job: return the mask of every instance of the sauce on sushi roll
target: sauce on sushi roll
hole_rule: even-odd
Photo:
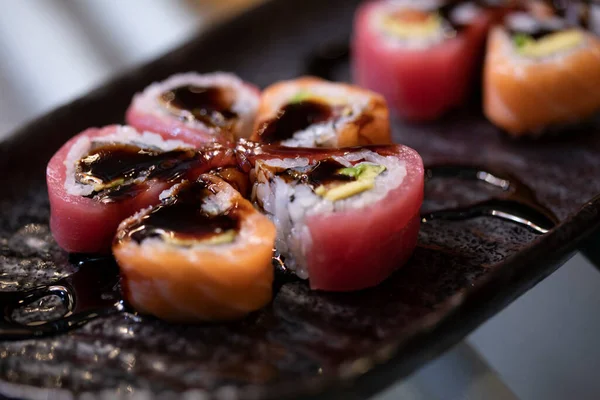
[[[355,18],[353,40],[353,58],[354,78],[358,84],[382,94],[394,112],[405,119],[418,121],[435,119],[453,107],[460,105],[464,101],[476,70],[488,29],[496,13],[470,2],[455,1],[449,2],[433,1],[384,0],[366,3],[358,9]]]
[[[419,210],[423,199],[424,172],[421,157],[413,150],[403,145],[391,145],[333,150],[299,149],[295,152],[274,146],[255,147],[244,155],[254,180],[252,199],[270,217],[277,227],[276,249],[282,256],[286,267],[292,270],[301,278],[308,278],[311,288],[329,291],[347,291],[358,290],[377,285],[407,261],[416,245],[420,222]]]
[[[295,147],[344,147],[371,144],[384,144],[391,143],[388,110],[384,99],[379,95],[364,89],[347,84],[335,83],[312,77],[304,77],[293,80],[280,82],[270,86],[263,91],[252,140],[263,143]]]
[[[50,226],[57,243],[66,251],[84,253],[109,252],[112,239],[118,225],[123,219],[144,207],[159,202],[158,194],[182,179],[194,178],[214,167],[235,165],[235,157],[231,149],[216,145],[199,153],[191,145],[175,140],[165,140],[159,135],[147,132],[141,133],[128,126],[110,126],[103,128],[91,128],[76,136],[63,145],[50,161],[47,168],[47,181],[51,212]]]
[[[509,133],[515,135],[540,135],[548,130],[575,124],[592,116],[600,109],[600,39],[588,31],[572,26],[565,20],[554,15],[539,18],[527,13],[515,13],[507,17],[506,25],[494,28],[490,34],[484,71],[484,112],[488,119]]]
[[[162,82],[152,84],[141,93],[136,94],[126,114],[127,123],[139,129],[157,132],[166,138],[179,139],[198,146],[213,142],[223,143],[250,135],[258,106],[260,92],[256,87],[244,82],[234,74],[222,73],[200,74],[190,72],[173,76]]]
[[[227,320],[241,317],[264,306],[271,300],[273,275],[272,253],[275,237],[275,226],[227,183],[214,175],[204,174],[197,181],[180,183],[161,195],[161,204],[143,210],[121,223],[113,245],[113,252],[120,267],[125,299],[137,310],[169,321],[188,322]]]

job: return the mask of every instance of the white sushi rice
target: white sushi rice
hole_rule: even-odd
[[[282,178],[273,174],[273,170],[282,171],[289,168],[305,167],[309,164],[309,160],[305,158],[276,159],[257,162],[255,172],[255,181],[252,196],[255,201],[273,221],[277,228],[276,249],[285,259],[285,266],[294,271],[302,279],[308,279],[308,272],[306,266],[306,259],[307,251],[311,248],[312,240],[309,230],[305,223],[307,217],[313,215],[326,215],[347,210],[364,208],[385,198],[390,191],[401,185],[407,173],[405,162],[394,157],[388,156],[383,156],[368,150],[362,150],[357,152],[349,153],[341,157],[336,157],[335,160],[348,167],[357,162],[368,162],[385,166],[386,170],[376,177],[373,188],[347,198],[334,201],[328,200],[316,194],[310,186],[293,182],[287,182]]]
[[[371,101],[371,96],[367,93],[358,93],[342,85],[320,81],[309,85],[303,86],[300,93],[306,92],[315,97],[322,97],[332,100],[332,105],[336,105],[336,101],[341,102],[348,107],[348,112],[343,115],[334,118],[330,120],[319,123],[312,124],[305,129],[294,133],[292,137],[281,142],[280,145],[291,147],[338,147],[338,131],[348,124],[350,124],[362,115],[369,105]],[[281,89],[273,100],[274,108],[278,110],[288,104],[292,98],[299,94],[299,90],[297,86],[293,85],[287,85]]]
[[[181,86],[190,85],[209,87],[221,87],[233,89],[235,95],[235,100],[232,105],[232,111],[238,115],[234,130],[234,134],[238,137],[247,137],[251,134],[253,124],[259,105],[259,96],[238,77],[232,73],[220,72],[201,74],[192,72],[173,75],[164,81],[151,84],[141,93],[136,94],[134,98],[134,107],[145,112],[161,115],[165,118],[173,118],[173,116],[158,100],[163,93]],[[214,134],[219,133],[219,128],[208,126],[198,120],[190,120],[185,123],[196,128],[204,129]]]
[[[77,162],[88,154],[94,144],[101,143],[123,143],[134,144],[144,148],[148,148],[159,149],[163,151],[169,151],[177,149],[192,149],[190,145],[178,140],[164,140],[160,135],[149,132],[140,133],[133,128],[128,126],[118,126],[113,134],[103,136],[91,137],[82,137],[76,141],[69,151],[64,161],[66,172],[66,177],[64,187],[68,194],[79,196],[87,196],[93,193],[94,189],[92,185],[84,184],[75,180],[76,166]],[[132,183],[139,183],[135,181]]]

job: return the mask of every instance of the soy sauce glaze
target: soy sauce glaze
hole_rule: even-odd
[[[220,213],[209,213],[201,208],[206,201],[208,197],[216,193],[209,185],[202,181],[188,182],[181,184],[171,196],[163,201],[163,204],[155,208],[149,213],[127,227],[125,231],[118,234],[117,241],[128,240],[133,240],[139,243],[148,238],[160,238],[166,241],[175,241],[180,245],[188,245],[196,242],[205,241],[230,231],[237,233],[240,227],[240,217],[235,205]]]
[[[239,115],[232,110],[234,98],[232,90],[223,87],[209,86],[206,87],[193,85],[186,85],[175,88],[164,93],[159,96],[159,102],[166,110],[184,120],[189,121],[197,120],[212,128],[229,128]]]
[[[263,143],[276,143],[284,141],[291,138],[295,132],[304,130],[310,126],[330,120],[336,116],[336,109],[326,103],[312,100],[304,100],[302,101],[287,104],[280,109],[274,118],[263,123],[258,129],[258,133]]]
[[[134,144],[114,143],[96,144],[88,154],[76,163],[75,178],[80,183],[92,185],[98,185],[102,188],[87,196],[105,202],[113,201],[136,193],[140,185],[132,182],[139,178],[147,179],[158,178],[169,180],[178,179],[193,162],[198,159],[198,155],[193,149],[178,149],[166,152],[156,149],[142,148]]]
[[[309,185],[313,188],[315,188],[321,185],[325,185],[336,182],[342,182],[355,181],[357,178],[339,173],[340,170],[346,167],[346,166],[333,159],[325,159],[311,166],[298,168],[290,168],[278,173],[285,181],[295,181]]]

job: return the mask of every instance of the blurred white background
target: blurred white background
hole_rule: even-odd
[[[256,0],[0,0],[0,139],[24,122],[85,93],[119,71],[158,56],[194,35],[196,31],[232,12],[238,12]],[[582,256],[576,256],[568,264],[476,331],[461,345],[416,373],[409,379],[378,396],[378,400],[403,398],[452,400],[457,399],[600,399],[600,381],[597,370],[600,352],[596,339],[600,337],[600,314],[596,308],[600,303],[600,274]]]

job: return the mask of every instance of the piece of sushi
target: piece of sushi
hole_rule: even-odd
[[[538,135],[547,131],[575,124],[596,114],[600,109],[600,39],[588,31],[567,25],[564,20],[555,17],[538,19],[527,13],[514,13],[507,18],[506,26],[495,27],[490,33],[484,70],[484,112],[489,120],[512,135]]]
[[[122,220],[142,208],[158,202],[160,193],[181,179],[192,179],[213,168],[235,165],[235,155],[231,149],[218,145],[200,152],[187,143],[174,140],[165,140],[159,135],[147,132],[141,133],[130,127],[114,125],[102,128],[91,128],[72,138],[59,149],[47,165],[47,182],[51,213],[50,224],[53,235],[59,246],[70,252],[85,253],[110,253],[111,243],[118,225]]]
[[[262,143],[294,147],[343,147],[372,144],[386,144],[391,143],[388,109],[385,100],[380,95],[353,85],[332,82],[312,77],[302,77],[294,80],[279,82],[270,86],[263,91],[252,140]]]
[[[179,139],[198,146],[213,142],[224,143],[242,137],[248,137],[251,133],[259,102],[260,90],[254,86],[243,81],[235,75],[221,72],[201,74],[191,72],[172,76],[165,81],[152,84],[142,92],[135,95],[126,115],[126,122],[137,129],[156,132],[168,139]]]
[[[197,181],[180,183],[161,195],[162,201],[160,205],[144,209],[121,223],[114,241],[113,252],[120,268],[122,288],[126,301],[139,311],[165,320],[177,322],[192,322],[226,320],[239,318],[266,305],[271,300],[273,279],[272,250],[276,234],[274,225],[227,183],[214,175],[204,174]]]
[[[373,2],[367,2],[358,9],[355,16],[352,50],[354,79],[360,85],[380,93],[384,96],[393,112],[405,119],[413,121],[432,120],[464,102],[476,73],[489,27],[497,13],[470,2],[454,1],[446,3],[432,0],[384,0]]]
[[[285,266],[302,278],[308,278],[311,288],[329,291],[353,291],[377,285],[408,260],[416,245],[420,222],[420,208],[423,200],[424,172],[422,160],[416,151],[401,145],[371,146],[335,150],[313,149],[295,149],[273,146],[258,146],[241,153],[254,181],[252,199],[273,221],[277,227],[276,249],[283,257]]]

